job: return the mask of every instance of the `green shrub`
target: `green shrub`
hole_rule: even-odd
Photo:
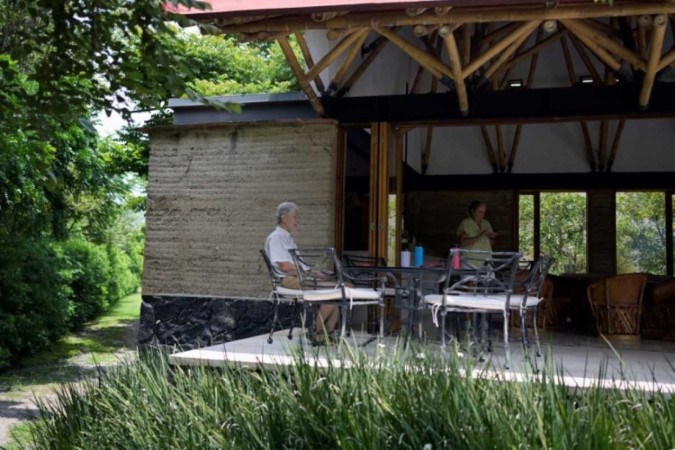
[[[111,265],[104,246],[99,246],[83,240],[73,239],[60,244],[66,271],[70,280],[70,286],[72,294],[73,311],[70,319],[72,328],[79,329],[84,323],[93,319],[108,309],[110,303],[108,294],[111,277]]]
[[[140,284],[139,276],[134,267],[134,262],[131,257],[116,247],[108,246],[107,253],[110,264],[110,269],[111,273],[108,290],[108,300],[110,305],[116,304],[119,299],[137,291]]]
[[[61,270],[63,262],[47,242],[39,240],[14,239],[1,239],[0,267],[0,370],[12,364],[19,357],[32,354],[46,347],[66,332],[72,307],[68,282],[68,274]]]

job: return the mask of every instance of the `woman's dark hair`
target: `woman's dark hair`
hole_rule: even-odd
[[[471,202],[468,207],[468,213],[470,217],[472,214],[479,206],[484,205],[485,205],[485,202],[476,200],[476,201]]]

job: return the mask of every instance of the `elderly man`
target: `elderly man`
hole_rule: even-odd
[[[289,250],[297,248],[292,235],[297,231],[299,223],[299,213],[297,205],[292,202],[283,202],[276,208],[277,227],[266,239],[265,250],[277,270],[282,277],[280,285],[292,289],[300,289],[300,284],[296,268]],[[330,304],[325,304],[320,307],[316,320],[316,341],[322,341],[327,333],[331,333],[335,330],[339,317],[339,311],[336,305]]]

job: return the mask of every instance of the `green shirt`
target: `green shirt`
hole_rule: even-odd
[[[467,237],[472,238],[478,236],[481,232],[485,231],[487,232],[471,245],[462,248],[473,250],[492,251],[491,243],[490,239],[487,235],[487,233],[492,233],[492,228],[489,222],[484,219],[478,224],[471,218],[467,216],[460,224],[456,233],[458,238],[463,232]],[[480,261],[486,260],[487,256],[479,258]]]

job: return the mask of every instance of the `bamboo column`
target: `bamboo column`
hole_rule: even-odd
[[[625,124],[625,119],[620,119],[615,134],[611,149],[611,153],[606,168],[607,172],[611,172],[612,168],[618,149],[620,141]]]
[[[310,103],[319,116],[325,116],[325,111],[319,99],[305,76],[289,43],[286,36],[278,38],[279,44],[292,70],[296,76],[303,90],[308,97]]]
[[[313,79],[333,62],[360,37],[361,33],[352,33],[347,36],[327,53],[317,64],[308,71],[306,75],[308,79]]]
[[[481,125],[480,127],[483,138],[484,139],[489,160],[493,170],[493,173],[498,173],[498,167],[493,146],[488,132],[487,126]]]
[[[453,31],[443,32],[443,28],[438,32],[444,39],[445,44],[450,60],[450,65],[452,72],[458,98],[459,108],[463,116],[467,116],[469,111],[468,98],[466,87],[462,73],[462,65],[461,65],[459,52]]]
[[[639,99],[639,104],[641,108],[646,109],[649,103],[654,82],[661,55],[666,28],[667,19],[665,15],[659,15],[654,18],[654,23],[650,48],[649,51],[649,58],[643,83]]]
[[[499,172],[505,172],[505,155],[504,150],[502,130],[501,125],[496,125],[496,137],[498,149],[497,154],[498,158]]]
[[[620,57],[638,69],[644,71],[646,67],[644,60],[636,53],[619,44],[612,39],[601,33],[581,20],[572,20],[568,21],[563,21],[566,27],[570,26],[574,27],[577,32],[582,34],[590,39],[606,50],[619,57]]]
[[[352,74],[341,89],[339,90],[337,95],[340,96],[344,95],[358,80],[384,48],[389,41],[381,36],[368,46],[372,49],[356,70]]]
[[[589,49],[607,66],[615,72],[619,72],[621,68],[621,63],[612,55],[587,35],[582,32],[575,21],[567,20],[562,20],[563,25],[578,39]]]

